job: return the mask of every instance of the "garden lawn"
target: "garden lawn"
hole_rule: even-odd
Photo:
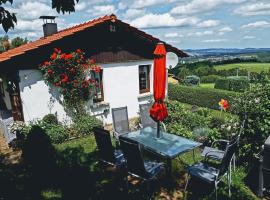
[[[255,72],[260,73],[262,71],[268,72],[270,69],[270,63],[235,63],[231,64],[217,65],[214,68],[219,71],[220,70],[227,70],[235,68],[244,69],[248,70],[250,72]]]
[[[171,188],[167,188],[164,184],[164,177],[154,185],[155,189],[154,199],[172,199],[170,198],[182,199],[184,196],[183,188],[185,183],[185,168],[193,163],[192,152],[189,152],[182,155],[178,158],[173,161],[173,184]],[[233,175],[232,195],[231,199],[235,199],[256,200],[258,199],[244,184],[243,180],[246,175],[244,168],[240,167]],[[96,144],[93,135],[90,135],[85,137],[66,142],[55,146],[57,150],[61,152],[67,149],[79,148],[83,148],[84,153],[89,154],[95,154],[96,148]],[[44,199],[62,199],[59,195],[59,191],[50,190],[43,193]],[[228,188],[224,179],[224,183],[221,183],[221,187],[218,191],[220,199],[229,199],[227,192]],[[115,184],[114,179],[108,178],[103,179],[105,180],[99,180],[102,187],[108,187],[108,185]],[[130,195],[136,198],[141,198],[137,195],[141,195],[142,187],[139,186],[140,190],[135,190],[133,190],[139,187],[137,185],[135,188],[131,187]],[[205,194],[194,197],[207,200],[214,199],[213,192],[209,195],[205,195]],[[197,161],[201,159],[200,153],[200,149],[196,149],[195,156]],[[194,198],[192,193],[189,194],[187,199]],[[94,165],[97,165],[97,160],[96,161]],[[106,193],[105,188],[103,188],[104,192]],[[193,190],[198,192],[198,189]],[[191,186],[193,184],[191,180]],[[96,157],[93,159],[98,159]],[[193,195],[198,195],[197,193]],[[113,199],[113,196],[110,197]]]
[[[200,87],[205,88],[210,88],[214,89],[215,83],[202,83],[201,82]]]

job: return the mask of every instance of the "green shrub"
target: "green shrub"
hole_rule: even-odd
[[[166,119],[165,123],[167,127],[167,131],[187,138],[192,138],[192,131],[197,128],[200,127],[207,127],[210,120],[209,121],[209,116],[201,115],[195,112],[192,112],[181,104],[180,102],[176,101],[170,101],[168,102],[167,103],[167,107],[169,115]]]
[[[233,97],[235,97],[237,93],[229,91],[214,89],[209,88],[193,87],[189,87],[178,85],[169,84],[168,93],[169,99],[171,100],[175,100],[179,101],[183,103],[187,103],[192,105],[196,105],[201,107],[205,107],[213,109],[219,109],[219,107],[218,103],[222,98],[225,99],[231,104],[233,103]]]
[[[201,76],[201,83],[215,83],[218,78],[219,80],[220,76],[216,75],[208,75],[206,76]]]
[[[47,125],[47,128],[45,130],[46,134],[49,136],[53,143],[54,143],[58,144],[63,142],[68,139],[69,136],[67,132],[65,127],[61,125],[49,124],[51,125]]]
[[[243,92],[249,88],[249,80],[244,76],[239,77],[231,76],[233,77],[224,78],[220,78],[216,80],[215,85],[215,89],[220,89],[232,91],[239,92]]]
[[[253,85],[250,90],[243,93],[238,96],[235,101],[235,105],[233,105],[233,109],[235,113],[239,116],[240,120],[243,120],[246,115],[247,120],[245,125],[244,132],[241,137],[239,146],[240,148],[239,153],[242,161],[247,161],[253,158],[254,155],[260,152],[265,141],[269,135],[270,131],[270,82],[266,83]]]
[[[48,114],[44,116],[42,120],[47,123],[50,124],[52,124],[57,125],[59,122],[56,115],[52,114]]]
[[[220,78],[215,81],[215,85],[214,87],[215,89],[230,90],[230,83],[228,79],[226,78]]]
[[[248,89],[249,89],[249,81],[247,77],[243,76],[239,77],[228,77],[228,78],[230,81],[230,90],[233,91],[239,92],[243,92]]]
[[[199,85],[200,83],[200,78],[198,76],[192,75],[190,76],[186,76],[184,80],[184,84],[190,86],[195,85]]]
[[[74,129],[77,135],[77,137],[91,134],[94,127],[102,127],[102,122],[96,118],[92,116],[88,115],[83,115],[81,116],[80,116],[75,119],[73,124],[71,128]]]
[[[187,138],[191,138],[189,139],[193,138],[192,132],[186,128],[186,127],[181,124],[177,123],[169,123],[171,124],[167,125],[167,127],[166,127],[168,132],[181,136]]]

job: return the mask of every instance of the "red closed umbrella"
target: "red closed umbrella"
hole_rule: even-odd
[[[164,120],[168,115],[165,103],[164,103],[166,84],[166,51],[165,47],[163,43],[158,43],[154,52],[154,82],[153,86],[154,94],[154,98],[155,102],[150,110],[150,115],[154,120],[158,122],[158,138],[159,136],[159,122]]]

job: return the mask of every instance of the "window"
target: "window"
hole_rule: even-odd
[[[139,68],[139,86],[140,94],[148,92],[150,92],[150,65],[140,65]]]
[[[101,68],[101,71],[99,73],[94,71],[95,70],[91,70],[91,78],[95,81],[94,94],[94,99],[93,99],[95,103],[98,102],[100,102],[104,100],[103,88],[103,84],[102,80],[103,76],[103,71]]]

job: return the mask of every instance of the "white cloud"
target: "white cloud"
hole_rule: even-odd
[[[244,0],[193,0],[188,3],[184,2],[181,4],[173,8],[171,11],[172,14],[181,15],[187,15],[201,13],[209,11],[211,11],[215,8],[223,4],[235,4],[240,3],[246,1]]]
[[[220,35],[224,35],[226,33],[234,31],[233,30],[231,27],[227,26],[225,27],[224,27],[218,30],[218,34]]]
[[[87,10],[87,12],[94,16],[100,16],[109,15],[113,13],[116,14],[117,11],[114,5],[96,5],[91,8],[92,9]]]
[[[242,38],[244,39],[255,39],[257,37],[253,36],[251,36],[247,35]]]
[[[16,29],[20,31],[42,31],[42,24],[43,24],[41,20],[38,19],[36,20],[29,21],[25,20],[18,20],[17,24]]]
[[[118,9],[125,9],[127,8],[140,9],[152,6],[162,5],[163,4],[168,4],[175,2],[180,0],[136,0],[138,1],[130,0],[121,0],[118,4]]]
[[[167,38],[172,38],[183,37],[183,35],[177,33],[177,32],[173,32],[171,33],[167,33],[163,36]]]
[[[195,36],[199,37],[207,35],[211,35],[215,32],[211,31],[205,31],[201,32],[193,32],[188,34],[188,36]]]
[[[193,32],[188,34],[188,36],[192,36],[199,37],[206,35],[212,35],[215,33],[212,31],[196,31],[198,32]]]
[[[199,19],[195,17],[190,17],[176,18],[172,16],[168,13],[162,14],[153,14],[151,13],[135,19],[131,21],[131,24],[136,27],[141,28],[153,28],[172,27],[178,27],[194,25],[199,21]]]
[[[208,40],[204,40],[201,42],[208,43],[216,43],[229,41],[226,39],[210,39]]]
[[[77,11],[81,11],[86,9],[87,7],[87,3],[85,2],[79,2],[79,3],[75,5],[75,10]]]
[[[234,10],[234,13],[239,15],[246,16],[264,15],[270,15],[270,3],[262,2],[252,2],[254,3],[249,3],[241,6],[238,8]]]
[[[145,15],[146,11],[142,9],[134,9],[130,8],[132,9],[127,9],[125,13],[123,14],[124,18],[129,19],[139,17]]]
[[[250,29],[261,28],[265,28],[270,27],[270,23],[266,21],[257,21],[255,22],[243,25],[241,28],[246,29]]]
[[[17,13],[17,16],[19,19],[28,20],[38,19],[40,16],[45,15],[57,15],[56,11],[51,8],[51,7],[44,3],[38,2],[26,2],[22,4],[16,9],[15,9],[11,11]]]
[[[207,28],[216,26],[220,24],[220,21],[218,20],[206,20],[204,21],[203,21],[197,24],[199,25],[196,26],[203,28]]]

